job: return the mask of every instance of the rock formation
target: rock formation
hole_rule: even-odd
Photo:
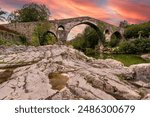
[[[86,100],[97,99],[107,100],[112,99],[112,100],[119,99],[150,99],[150,64],[145,64],[133,65],[129,67],[125,67],[122,63],[111,59],[102,60],[100,59],[96,60],[96,59],[85,56],[83,53],[71,48],[61,45],[51,45],[47,46],[34,47],[30,46],[29,47],[23,46],[15,46],[9,47],[1,46],[0,49],[0,99],[27,99],[32,100],[36,99],[40,100],[63,99],[88,99]]]

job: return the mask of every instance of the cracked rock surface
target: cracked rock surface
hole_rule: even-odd
[[[39,99],[37,100],[65,99],[63,100],[74,99],[96,100],[100,99],[104,100],[127,99],[150,99],[150,64],[145,64],[133,65],[129,67],[125,67],[122,63],[115,60],[109,59],[103,60],[99,59],[99,60],[85,56],[83,53],[71,48],[61,45],[50,45],[48,46],[35,47],[29,46],[30,47],[22,46],[0,47],[0,99],[6,99],[4,100],[13,99],[28,99],[32,100]]]

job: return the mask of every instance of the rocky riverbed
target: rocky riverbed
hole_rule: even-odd
[[[36,47],[28,46],[30,47],[22,46],[15,46],[9,47],[1,46],[0,49],[0,99],[6,99],[4,100],[13,99],[27,99],[32,100],[39,99],[37,100],[71,99],[89,99],[87,100],[95,99],[93,100],[100,99],[106,100],[111,99],[113,100],[118,99],[150,99],[150,64],[145,64],[133,65],[129,67],[126,67],[121,63],[117,61],[110,59],[103,60],[101,59],[96,60],[96,59],[85,56],[83,53],[71,48],[61,45],[51,45],[47,46]]]

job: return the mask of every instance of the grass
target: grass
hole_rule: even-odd
[[[26,45],[22,43],[20,39],[20,41],[14,40],[16,39],[12,40],[0,39],[0,45],[4,45],[8,46],[15,45]]]
[[[49,77],[50,81],[51,86],[52,84],[52,89],[56,90],[60,90],[64,88],[66,85],[69,78],[68,77],[63,75],[59,73],[50,73],[48,77]]]
[[[110,55],[106,54],[102,54],[104,55],[99,56],[99,58],[104,59],[105,59],[109,58],[114,59],[121,62],[126,66],[129,66],[135,64],[146,63],[150,63],[150,61],[149,60],[145,60],[138,55],[134,55],[120,54],[108,54]]]

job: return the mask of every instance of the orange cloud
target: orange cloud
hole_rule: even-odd
[[[133,3],[133,1],[129,0],[109,0],[109,4],[112,10],[113,10],[124,19],[127,20],[131,23],[136,23],[150,20],[150,4],[147,4],[143,2],[145,1],[139,2],[141,1],[136,1],[135,3],[135,0],[134,1]]]
[[[1,2],[2,5],[6,6],[7,11],[12,11],[16,8],[12,6],[11,7],[11,3],[15,4],[15,3],[20,5],[20,4],[24,5],[23,4],[28,2],[29,3],[33,2],[37,3],[44,4],[47,6],[48,6],[52,13],[52,16],[58,19],[65,18],[75,17],[82,16],[89,16],[100,19],[105,19],[109,17],[109,15],[106,11],[95,4],[95,3],[91,1],[73,0],[29,0],[31,1],[27,0],[22,1],[18,0],[12,0],[12,2],[8,2],[8,0],[5,1],[3,0]],[[10,4],[7,4],[8,3]]]
[[[18,8],[20,8],[23,6],[22,5],[33,2],[41,4],[45,4],[50,10],[52,14],[50,18],[53,19],[58,19],[83,16],[88,16],[105,21],[109,23],[116,24],[117,24],[122,20],[127,20],[131,23],[137,23],[150,20],[150,12],[149,14],[150,8],[150,1],[148,0],[105,0],[101,0],[101,2],[94,0],[10,0],[0,0],[0,4],[3,10],[5,10],[9,12],[11,12]],[[105,1],[105,5],[104,3]]]
[[[76,17],[81,16],[89,16],[100,19],[108,18],[109,17],[108,13],[101,8],[95,5],[94,3],[86,1],[79,2],[79,0],[62,0],[64,1],[56,0],[50,0],[52,1],[46,0],[41,1],[43,2],[39,2],[45,4],[50,8],[52,12],[52,16],[54,16],[54,17],[59,19],[62,18]],[[39,0],[34,0],[35,2]]]

